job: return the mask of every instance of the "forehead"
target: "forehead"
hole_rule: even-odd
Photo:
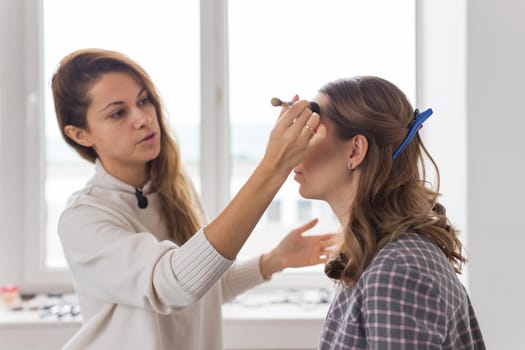
[[[328,107],[330,102],[329,98],[326,94],[322,93],[319,93],[313,100],[319,104],[320,110],[320,122],[328,129],[326,130],[330,132],[335,128],[335,124],[332,120],[328,115]]]
[[[320,107],[327,107],[329,103],[329,96],[324,93],[320,92],[312,99],[320,105]],[[323,113],[323,108],[321,108],[321,113],[322,111]]]
[[[100,79],[93,84],[88,92],[91,98],[93,104],[100,104],[109,103],[114,101],[125,100],[131,96],[136,97],[138,93],[142,90],[143,85],[137,77],[130,73],[120,72],[112,72],[103,74]]]

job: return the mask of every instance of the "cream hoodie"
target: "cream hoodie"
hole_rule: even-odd
[[[160,203],[158,194],[153,191],[149,183],[142,189],[149,203],[146,209],[138,209],[135,188],[118,180],[106,172],[98,159],[95,166],[95,175],[82,190],[72,195],[59,221],[58,230],[68,264],[72,273],[76,292],[79,298],[83,321],[81,329],[62,349],[124,349],[217,350],[222,349],[222,331],[221,304],[263,281],[260,271],[258,257],[242,263],[234,263],[220,255],[210,244],[201,229],[193,237],[180,247],[167,239],[167,231],[160,219]]]

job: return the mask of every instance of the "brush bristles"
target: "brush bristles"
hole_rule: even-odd
[[[283,103],[279,98],[273,97],[271,100],[272,107],[273,106],[282,106],[283,104]]]
[[[271,100],[272,107],[273,106],[277,106],[275,107],[287,105],[290,106],[294,103],[292,102],[285,102],[279,99],[280,98],[273,97]],[[310,108],[312,111],[313,112],[319,113],[320,111],[319,105],[315,102],[311,101],[310,104]]]

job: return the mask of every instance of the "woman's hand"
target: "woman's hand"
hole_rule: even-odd
[[[293,168],[304,159],[307,153],[322,141],[327,133],[325,127],[319,124],[319,115],[310,110],[308,101],[298,101],[294,100],[294,104],[290,107],[284,107],[271,133],[265,154],[262,160],[243,186],[221,213],[205,227],[204,232],[208,241],[224,258],[234,260],[246,240]],[[303,241],[299,236],[295,241],[288,244],[307,244],[300,249],[306,250],[308,239]],[[278,267],[281,269],[288,266]]]
[[[315,219],[293,230],[270,252],[262,255],[260,261],[260,267],[262,275],[266,279],[270,279],[273,273],[277,272],[289,267],[299,267],[315,265],[326,262],[331,251],[336,234],[334,233],[320,235],[310,236],[303,235],[303,233],[316,225],[319,219]]]
[[[270,135],[270,137],[262,163],[267,165],[271,170],[281,172],[287,177],[292,168],[300,163],[307,153],[318,144],[325,137],[326,131],[325,127],[319,123],[319,115],[311,111],[309,102],[305,100],[298,101],[297,95],[293,100],[294,104],[291,107],[283,106],[279,117]]]

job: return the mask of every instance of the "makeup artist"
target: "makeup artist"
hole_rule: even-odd
[[[295,100],[292,105],[283,107],[271,133],[264,157],[246,183],[218,217],[207,223],[191,183],[182,167],[177,143],[170,134],[158,93],[146,72],[123,54],[110,51],[90,49],[73,52],[62,60],[52,80],[52,88],[58,124],[65,140],[81,157],[94,164],[95,174],[83,189],[73,194],[59,220],[58,231],[79,299],[84,323],[76,335],[65,345],[63,349],[157,349],[211,350],[222,349],[221,304],[248,289],[271,278],[272,274],[285,268],[318,264],[325,261],[333,235],[303,236],[302,233],[315,225],[315,220],[290,232],[272,251],[244,262],[234,262],[239,251],[276,193],[294,167],[325,138],[325,129],[319,122],[319,115],[312,112],[307,101]]]

